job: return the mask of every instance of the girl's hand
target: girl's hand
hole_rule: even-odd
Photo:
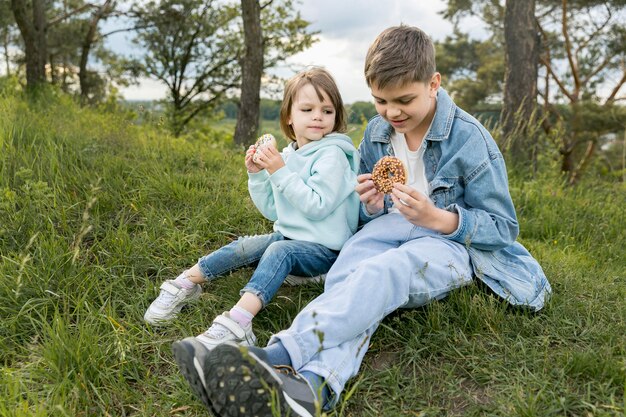
[[[404,184],[395,183],[391,195],[394,205],[405,218],[414,225],[426,228],[446,234],[452,234],[458,227],[458,214],[445,210],[437,208],[429,198],[422,193]]]
[[[270,175],[279,169],[286,165],[277,149],[272,146],[265,146],[260,148],[256,149],[257,156],[257,160],[256,165],[262,169],[266,169]]]
[[[256,165],[253,161],[252,158],[256,150],[254,145],[250,145],[250,146],[246,152],[245,159],[245,165],[249,173],[257,173],[261,171],[261,168]]]
[[[373,214],[377,213],[384,208],[384,194],[377,191],[371,178],[371,172],[357,176],[357,181],[358,183],[354,190],[360,195],[360,200],[365,206],[368,213]]]

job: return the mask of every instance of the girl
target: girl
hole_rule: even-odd
[[[200,259],[197,264],[173,280],[164,281],[160,294],[147,310],[143,319],[155,326],[174,319],[184,304],[200,295],[200,284],[244,266],[256,265],[256,269],[247,285],[241,291],[241,298],[231,310],[218,316],[207,331],[195,338],[209,349],[229,340],[242,345],[253,345],[256,340],[251,324],[252,319],[274,296],[289,273],[310,278],[326,273],[335,260],[343,244],[356,231],[359,213],[359,197],[355,190],[359,161],[358,153],[349,137],[338,132],[345,132],[345,112],[340,94],[332,76],[324,69],[314,68],[298,74],[287,82],[280,112],[281,131],[293,142],[280,153],[272,146],[256,148],[253,144],[246,152],[245,163],[249,177],[248,186],[250,195],[255,205],[264,216],[274,222],[272,234],[243,237]]]

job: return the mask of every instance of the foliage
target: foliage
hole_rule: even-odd
[[[238,33],[234,20],[238,16],[237,8],[229,5],[220,5],[217,1],[189,0],[164,0],[137,4],[133,12],[140,28],[135,42],[146,50],[140,64],[144,73],[164,83],[168,90],[168,117],[172,132],[179,136],[191,119],[213,106],[229,91],[237,86],[238,78],[238,61],[241,51],[238,39]]]
[[[348,114],[348,123],[353,124],[360,124],[370,119],[377,114],[374,105],[370,102],[358,101],[345,106]],[[281,100],[261,99],[260,108],[260,116],[261,120],[275,121],[279,120]],[[227,100],[216,107],[216,113],[222,113],[226,119],[237,119],[237,106],[235,101]]]
[[[626,49],[626,33],[622,23],[626,14],[626,4],[621,0],[605,2],[595,1],[567,1],[537,0],[537,22],[541,39],[539,86],[541,107],[538,115],[548,136],[556,134],[560,141],[552,143],[558,150],[561,160],[560,169],[567,173],[570,183],[578,181],[595,158],[605,159],[609,156],[602,150],[605,134],[621,136],[626,124],[619,100],[623,98],[623,86],[626,81],[626,69],[623,65]],[[504,4],[498,0],[467,1],[463,0],[449,0],[443,14],[455,23],[454,35],[437,45],[439,70],[448,77],[446,85],[459,105],[471,111],[500,99],[504,65],[502,28]],[[469,16],[482,19],[489,33],[485,40],[473,40],[460,30],[464,18]],[[587,126],[605,126],[606,118],[613,118],[611,133],[605,130],[592,133]]]
[[[238,235],[269,232],[272,225],[261,217],[247,196],[243,152],[198,136],[177,140],[150,123],[137,127],[128,113],[98,113],[89,108],[81,108],[64,95],[50,89],[40,100],[29,103],[6,91],[0,97],[0,293],[0,416],[207,416],[207,411],[194,397],[177,369],[170,348],[172,341],[205,331],[212,318],[235,303],[252,270],[246,269],[206,285],[200,302],[189,307],[171,327],[155,330],[141,322],[145,309],[157,294],[160,283]],[[384,319],[373,337],[359,376],[350,381],[338,407],[328,416],[506,416],[543,417],[595,415],[613,417],[624,415],[625,294],[623,261],[626,257],[624,184],[601,179],[584,181],[577,187],[565,187],[563,180],[548,169],[529,181],[511,170],[511,190],[519,215],[522,242],[539,259],[555,291],[546,309],[537,314],[511,308],[476,285],[454,292],[449,298],[423,308],[397,312]],[[283,289],[255,320],[255,331],[264,344],[272,333],[286,327],[305,304],[324,289],[316,285]]]
[[[0,61],[4,61],[4,71],[7,76],[11,76],[12,73],[11,62],[13,58],[11,53],[9,47],[17,42],[18,34],[16,25],[12,13],[10,5],[10,0],[0,0],[0,46],[2,49],[2,58]]]
[[[263,99],[262,97],[260,104],[260,115],[261,119],[266,120],[279,120],[280,114],[281,101],[277,100]]]
[[[451,36],[446,37],[444,41],[436,44],[437,60],[437,69],[442,75],[442,83],[451,93],[455,103],[465,110],[473,112],[488,103],[501,100],[504,76],[504,57],[501,43],[492,39],[481,41],[470,39],[468,34],[461,33],[457,28]]]
[[[136,42],[146,50],[139,64],[146,75],[158,79],[167,86],[169,94],[167,102],[171,130],[176,135],[180,135],[188,123],[197,115],[213,109],[231,93],[235,93],[239,85],[241,76],[240,61],[243,51],[243,36],[238,5],[214,0],[153,0],[136,6],[133,13],[139,26]],[[270,1],[261,11],[264,39],[264,68],[269,68],[292,55],[310,46],[314,40],[313,33],[306,32],[308,24],[293,7],[293,0]]]
[[[45,3],[45,36],[41,40],[47,52],[44,58],[47,66],[45,76],[47,81],[62,88],[66,93],[81,95],[85,103],[97,104],[106,101],[107,97],[116,94],[116,86],[127,85],[133,74],[128,72],[124,60],[115,53],[104,46],[104,35],[99,28],[100,23],[117,13],[115,0],[104,0],[99,4],[78,0],[71,1],[49,1]],[[19,69],[28,59],[23,37],[8,36],[5,47],[17,48],[20,52],[6,64],[17,64]],[[9,31],[16,24],[12,13],[8,7],[9,0],[0,0],[0,38],[2,37],[7,23]],[[27,2],[28,13],[32,13],[30,3]],[[9,14],[3,15],[2,10],[9,10]],[[87,58],[90,58],[90,66],[87,66]]]
[[[348,119],[348,123],[356,124],[360,124],[370,119],[377,114],[374,104],[370,102],[361,101],[357,101],[347,106]]]

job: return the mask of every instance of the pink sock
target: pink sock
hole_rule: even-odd
[[[173,281],[182,288],[187,289],[192,289],[196,284],[188,279],[186,275],[187,271],[182,272],[179,276]]]
[[[234,306],[229,313],[230,318],[237,322],[241,327],[247,327],[250,323],[254,317],[251,313],[244,309],[238,306]]]

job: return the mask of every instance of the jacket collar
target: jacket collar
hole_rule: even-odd
[[[455,113],[456,106],[446,91],[440,87],[437,93],[437,105],[435,115],[429,131],[425,139],[428,141],[440,141],[448,139],[450,134]],[[381,117],[377,116],[372,121],[374,124],[372,131],[371,141],[378,142],[389,143],[393,131],[393,127]]]

